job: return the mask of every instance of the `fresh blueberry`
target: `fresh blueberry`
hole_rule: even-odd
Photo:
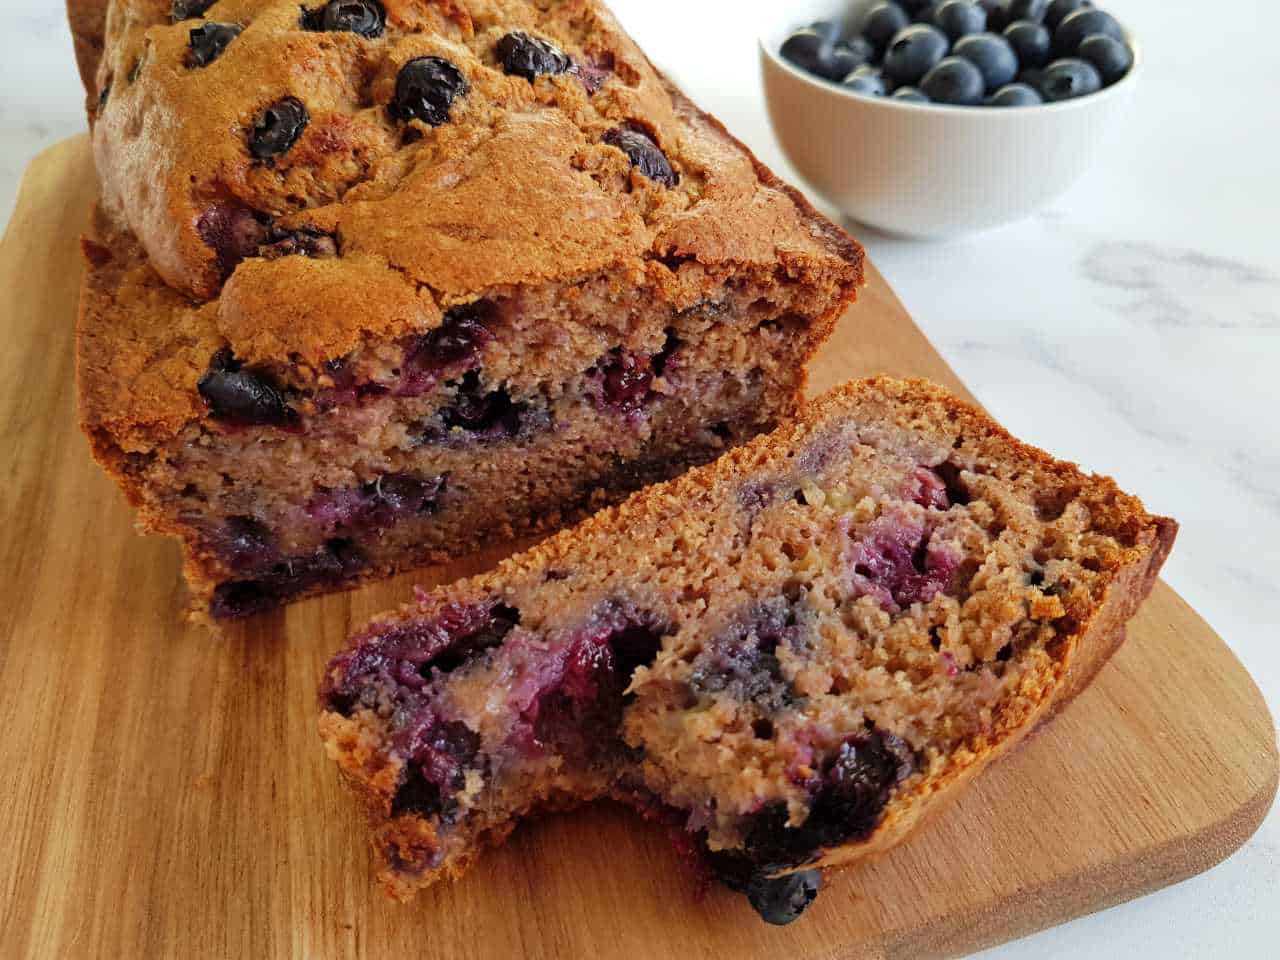
[[[202,68],[217,59],[231,42],[242,32],[243,28],[237,24],[210,23],[191,30],[189,36],[189,49],[186,59],[186,66],[193,68]]]
[[[1001,32],[1011,21],[1007,4],[1004,0],[977,0],[987,14],[987,29],[992,32]]]
[[[299,414],[285,401],[282,391],[268,374],[244,368],[228,347],[214,355],[207,371],[197,384],[198,391],[207,404],[213,419],[239,426],[263,425],[291,429],[297,428],[300,422]]]
[[[937,25],[937,13],[942,4],[942,0],[933,0],[933,2],[929,2],[918,8],[916,12],[913,16],[913,22],[933,25]]]
[[[957,41],[953,49],[954,55],[962,57],[975,65],[982,74],[986,91],[991,92],[1013,81],[1018,71],[1018,59],[1012,47],[1006,39],[996,34],[981,33],[968,35]]]
[[[392,117],[401,121],[419,120],[434,128],[449,122],[451,107],[458,98],[467,94],[470,88],[459,69],[449,61],[436,57],[426,56],[410,60],[399,70],[394,96],[388,108]]]
[[[950,43],[946,35],[936,27],[924,24],[915,24],[904,29],[894,36],[884,56],[884,72],[896,82],[904,84],[915,84],[946,56]]]
[[[519,76],[531,81],[542,75],[553,75],[566,72],[573,65],[570,57],[549,41],[533,36],[521,31],[515,31],[507,34],[499,40],[496,50],[504,71],[508,75]]]
[[[820,20],[810,24],[808,28],[818,34],[822,39],[826,49],[831,49],[840,39],[844,31],[842,25],[836,21],[826,20]]]
[[[1010,22],[1021,20],[1026,20],[1039,23],[1043,21],[1049,4],[1049,0],[1012,0],[1007,6]]]
[[[175,23],[202,16],[217,0],[172,0],[171,9],[171,20]]]
[[[885,96],[888,91],[884,78],[879,69],[870,65],[863,65],[858,67],[843,80],[842,86],[847,89],[859,94],[870,96]]]
[[[1095,34],[1088,37],[1080,44],[1078,52],[1079,58],[1093,64],[1101,76],[1104,86],[1113,84],[1124,77],[1133,66],[1133,53],[1124,42],[1103,34]]]
[[[1066,17],[1059,25],[1054,35],[1053,44],[1053,54],[1057,57],[1071,57],[1076,55],[1083,40],[1094,34],[1103,34],[1122,42],[1126,41],[1124,31],[1118,22],[1109,14],[1099,9],[1080,9]]]
[[[986,11],[976,3],[965,0],[947,0],[938,9],[935,16],[935,24],[941,29],[954,41],[969,34],[980,33],[986,29],[987,21]]]
[[[765,922],[774,925],[786,925],[797,919],[816,898],[820,890],[822,878],[820,871],[812,870],[797,872],[774,878],[768,876],[764,869],[753,875],[747,886],[746,894],[751,905]]]
[[[1089,0],[1053,0],[1048,6],[1043,21],[1050,30],[1055,30],[1066,17],[1080,9],[1093,7],[1095,5]]]
[[[914,18],[924,8],[934,4],[929,0],[897,0],[898,4],[906,12]]]
[[[984,90],[984,79],[980,70],[970,61],[958,56],[947,56],[921,80],[920,88],[933,102],[956,105],[977,105],[982,102]]]
[[[884,0],[875,4],[867,11],[862,27],[862,33],[877,50],[884,50],[895,35],[910,23],[910,19],[905,11],[897,3]]]
[[[1089,95],[1097,92],[1102,86],[1102,79],[1097,69],[1089,62],[1074,58],[1065,58],[1053,62],[1044,72],[1039,89],[1045,100],[1049,102],[1058,102]]]
[[[623,151],[629,158],[633,167],[650,180],[667,187],[674,187],[678,180],[665,154],[647,133],[638,129],[627,127],[613,129],[604,136],[604,142]]]
[[[988,106],[1005,107],[1014,107],[1033,106],[1043,103],[1043,99],[1035,88],[1022,83],[1011,83],[1000,87],[987,101]]]
[[[1043,81],[1044,71],[1038,68],[1030,68],[1022,71],[1016,79],[1016,82],[1030,87],[1039,94]]]
[[[380,0],[331,0],[323,7],[313,11],[303,11],[302,26],[307,30],[330,32],[349,32],[371,39],[381,36],[385,29],[386,13]]]
[[[930,102],[929,98],[923,94],[920,90],[912,86],[902,86],[895,90],[892,95],[892,99],[901,101],[926,104]]]
[[[309,122],[309,114],[304,104],[295,97],[286,97],[269,106],[260,116],[249,135],[249,151],[255,158],[266,161],[288,151],[295,143]]]
[[[782,45],[780,53],[783,58],[801,69],[817,74],[821,69],[831,48],[824,37],[809,27],[797,31],[789,36]]]
[[[862,63],[872,63],[876,57],[876,50],[869,40],[861,35],[854,35],[845,39],[840,46],[850,49],[854,54],[860,58]]]
[[[1044,25],[1028,21],[1016,21],[1005,28],[1003,36],[1009,43],[1023,68],[1041,68],[1048,62],[1051,44],[1051,34]]]
[[[872,62],[875,58],[875,51],[863,36],[850,37],[850,43],[836,46],[822,64],[817,72],[826,79],[838,82],[859,66]]]

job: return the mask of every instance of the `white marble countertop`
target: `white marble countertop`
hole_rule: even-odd
[[[1018,225],[947,243],[908,242],[851,227],[931,339],[979,397],[1016,434],[1119,480],[1157,511],[1180,518],[1184,528],[1165,577],[1224,637],[1257,680],[1274,712],[1280,707],[1280,645],[1276,638],[1280,559],[1280,249],[1274,221],[1280,210],[1280,61],[1273,44],[1280,31],[1280,6],[1263,0],[1241,0],[1229,9],[1160,0],[1113,0],[1108,6],[1142,38],[1148,65],[1130,114],[1090,174],[1051,208]],[[1274,957],[1280,911],[1280,812],[1273,811],[1260,832],[1234,857],[1208,873],[1170,889],[993,951],[991,957]],[[660,64],[784,176],[792,176],[774,143],[764,114],[754,49],[755,17],[770,0],[614,0],[615,10]],[[82,98],[59,2],[52,0],[4,0],[0,14],[0,222],[7,222],[23,167],[43,147],[83,129]]]

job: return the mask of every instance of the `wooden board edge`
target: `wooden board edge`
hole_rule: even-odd
[[[81,133],[46,147],[33,157],[24,168],[15,192],[12,212],[0,240],[0,252],[19,242],[18,232],[32,213],[40,208],[39,199],[50,191],[46,188],[38,185],[42,181],[56,182],[55,178],[42,174],[39,178],[32,173],[39,167],[48,165],[67,166],[80,162],[79,153],[87,152],[89,140],[88,133]],[[87,209],[84,216],[87,222],[88,216]],[[0,257],[0,263],[6,258]]]
[[[1198,612],[1169,585],[1160,580],[1147,603],[1169,603],[1181,608],[1182,615],[1195,619],[1225,652],[1241,683],[1243,704],[1235,713],[1255,715],[1260,723],[1259,768],[1264,774],[1255,791],[1223,816],[1171,841],[1133,850],[1129,856],[1023,890],[1018,896],[989,901],[968,914],[960,926],[952,920],[923,923],[906,935],[884,937],[878,945],[877,960],[945,960],[1005,944],[1108,909],[1176,885],[1207,872],[1232,857],[1259,831],[1280,793],[1280,743],[1274,718],[1256,681],[1233,650]],[[833,960],[820,954],[804,960]]]
[[[944,960],[1002,945],[1140,898],[1198,876],[1223,863],[1241,849],[1260,828],[1274,802],[1280,782],[1280,769],[1273,749],[1270,780],[1229,817],[1196,833],[1136,852],[1134,856],[1021,891],[1018,896],[991,902],[969,913],[960,925],[952,919],[924,924],[906,936],[884,938],[875,956],[889,960]],[[829,960],[822,955],[804,960]]]
[[[962,379],[925,331],[913,319],[919,338],[925,342],[936,359],[940,372],[944,374],[938,378],[940,383],[959,397],[985,411],[985,407]],[[859,292],[860,298],[869,288],[894,307],[896,311],[907,317],[912,316],[895,289],[879,269],[877,264],[867,255],[865,272],[868,278]],[[889,375],[894,375],[889,371],[883,371]]]

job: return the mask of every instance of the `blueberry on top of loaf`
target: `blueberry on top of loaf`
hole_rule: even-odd
[[[419,594],[416,602],[370,623],[328,667],[322,693],[322,736],[345,777],[366,803],[387,891],[402,898],[471,864],[481,845],[504,838],[519,818],[543,807],[610,795],[663,822],[702,869],[746,896],[770,923],[792,920],[818,892],[814,867],[836,866],[885,849],[1086,685],[1122,641],[1125,624],[1152,586],[1177,530],[1113,484],[1018,442],[981,413],[928,383],[877,379],[848,384],[812,404],[799,419],[671,482],[656,485],[474,578]]]
[[[498,290],[607,273],[662,291],[664,300],[688,307],[736,270],[778,271],[779,278],[821,292],[828,326],[861,281],[861,251],[660,76],[600,2],[586,0],[534,3],[518,0],[347,0],[220,0],[216,3],[110,0],[96,82],[93,139],[104,208],[92,263],[116,259],[96,310],[130,327],[128,342],[140,356],[166,359],[165,390],[132,390],[112,354],[88,358],[87,371],[119,384],[104,415],[157,443],[192,414],[188,397],[220,341],[245,365],[304,363],[314,370],[372,340],[431,330],[451,308]],[[121,319],[109,302],[131,302],[139,295],[147,316]],[[73,14],[100,0],[71,0]]]

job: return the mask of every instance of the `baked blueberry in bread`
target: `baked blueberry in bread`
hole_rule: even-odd
[[[768,429],[796,408],[806,361],[853,299],[862,275],[862,251],[659,75],[599,2],[567,0],[70,0],[71,19],[92,91],[93,149],[103,189],[92,236],[87,237],[78,347],[81,418],[96,457],[125,490],[146,530],[181,538],[197,616],[231,618],[520,535],[553,529],[648,483],[673,476]]]
[[[462,870],[535,811],[611,796],[666,824],[707,873],[740,892],[772,923],[793,920],[817,893],[821,871],[884,851],[1086,685],[1122,641],[1126,623],[1150,590],[1176,535],[1175,522],[1151,515],[1109,478],[1088,475],[1014,439],[983,414],[926,382],[877,379],[848,384],[812,404],[799,419],[671,482],[658,484],[506,561],[492,572],[429,592],[363,628],[326,669],[320,729],[329,753],[369,813],[382,884],[399,899]]]

